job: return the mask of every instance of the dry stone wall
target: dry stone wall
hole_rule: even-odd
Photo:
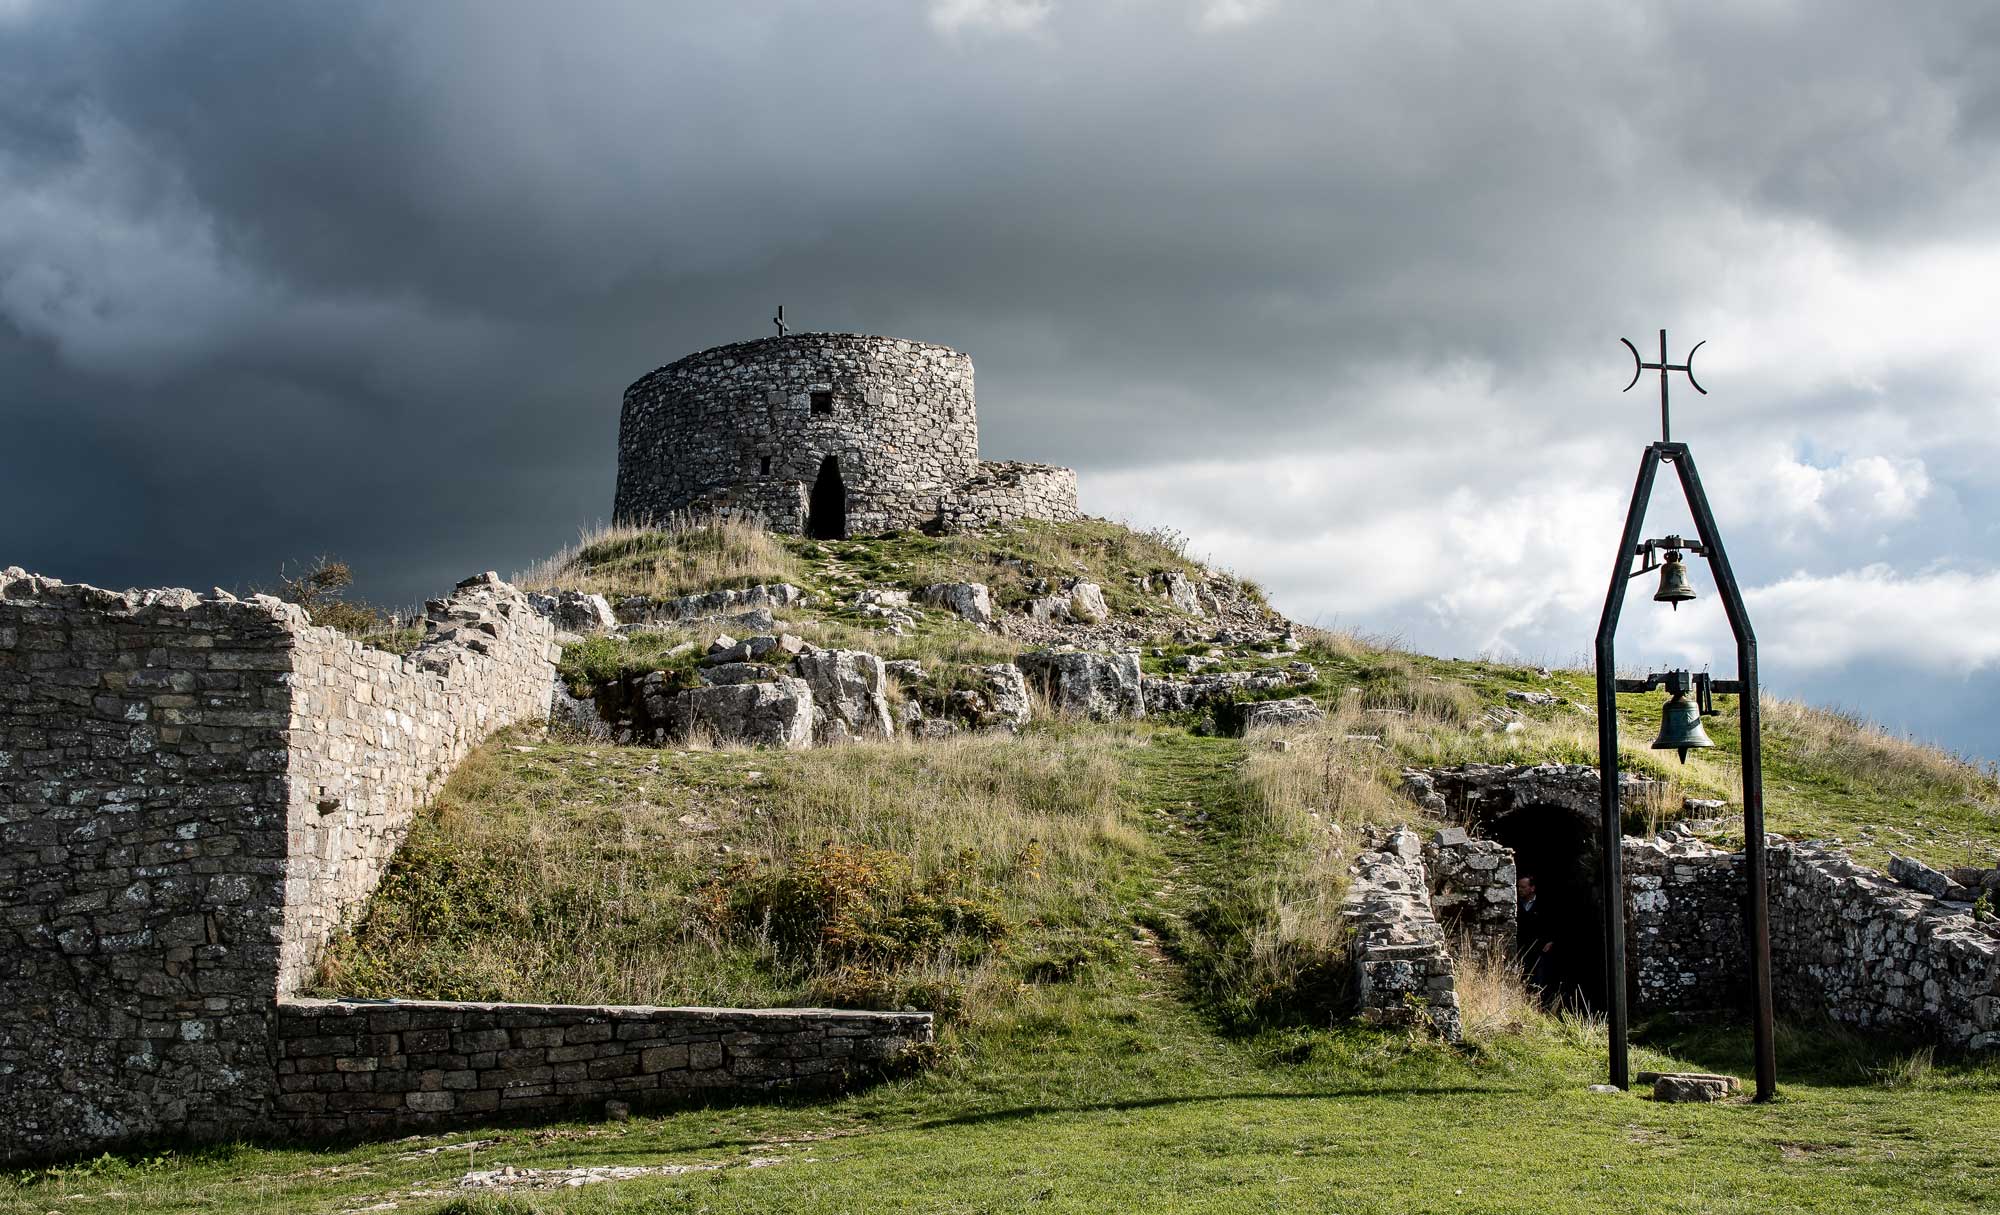
[[[0,1110],[0,1158],[25,1159],[168,1133],[200,1139],[257,1127],[271,1105],[271,1004],[304,974],[314,950],[369,890],[417,804],[477,739],[510,720],[546,718],[554,668],[551,627],[490,574],[430,608],[430,639],[407,660],[375,653],[308,623],[299,609],[273,600],[175,590],[111,592],[7,570],[0,573]]]
[[[1743,854],[1724,851],[1679,834],[1647,839],[1626,838],[1621,842],[1625,880],[1625,920],[1631,1004],[1637,1011],[1705,1011],[1746,1007],[1748,972],[1745,915],[1747,888]]]
[[[1357,1007],[1363,1020],[1386,1025],[1424,1024],[1448,1041],[1460,1041],[1462,1029],[1453,961],[1433,911],[1421,839],[1405,827],[1359,856],[1350,869],[1351,881],[1343,902],[1343,919],[1353,931],[1350,947]]]
[[[302,1136],[429,1126],[585,1105],[611,1098],[639,1104],[718,1090],[786,1089],[834,1084],[894,1063],[933,1038],[931,1014],[868,1012],[816,1009],[750,1010],[423,1002],[357,1003],[294,1000],[277,1005],[277,1124]]]
[[[557,658],[553,626],[516,590],[490,573],[462,582],[451,597],[426,603],[426,640],[407,658],[372,649],[327,629],[300,630],[292,645],[285,921],[279,991],[296,991],[309,974],[318,950],[371,893],[419,808],[474,746],[504,724],[548,721]]]
[[[808,333],[738,343],[696,353],[647,375],[627,389],[622,406],[615,518],[632,521],[657,520],[692,510],[755,516],[775,531],[806,532],[814,487],[831,456],[844,486],[846,528],[856,535],[907,529],[967,529],[1026,518],[1077,519],[1075,473],[1048,465],[980,461],[971,358],[941,345],[854,334]]]

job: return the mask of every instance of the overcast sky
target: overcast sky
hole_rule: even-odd
[[[0,0],[0,562],[103,585],[243,586],[321,550],[351,560],[372,598],[407,605],[475,570],[517,570],[610,511],[620,391],[642,373],[700,347],[766,334],[775,303],[800,327],[885,333],[951,344],[975,358],[985,454],[1075,465],[1088,511],[1186,532],[1198,553],[1265,583],[1294,618],[1386,634],[1431,652],[1576,663],[1587,653],[1640,452],[1658,434],[1656,380],[1620,395],[1632,367],[1619,338],[1691,347],[1708,397],[1677,388],[1676,437],[1691,442],[1751,603],[1770,684],[1987,757],[2000,756],[2000,155],[2000,8],[1989,3],[1340,3],[1329,0],[923,0],[869,3],[211,3]],[[1622,661],[1734,665],[1713,595],[1674,614],[1639,596],[1628,611]],[[1687,528],[1667,478],[1648,534]]]

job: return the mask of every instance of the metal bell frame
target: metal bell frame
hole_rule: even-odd
[[[1688,446],[1670,441],[1667,423],[1667,372],[1692,372],[1687,364],[1668,364],[1663,329],[1658,363],[1637,362],[1639,370],[1658,369],[1661,376],[1662,440],[1648,446],[1641,464],[1595,642],[1597,708],[1600,760],[1601,896],[1605,930],[1610,1082],[1622,1090],[1630,1087],[1622,860],[1622,806],[1619,789],[1617,692],[1648,690],[1665,682],[1665,675],[1629,681],[1616,679],[1615,635],[1630,578],[1654,568],[1654,551],[1685,551],[1706,558],[1736,643],[1738,678],[1730,681],[1703,679],[1710,691],[1738,695],[1753,1011],[1755,1099],[1761,1103],[1775,1097],[1775,1046],[1761,752],[1761,727],[1756,638]],[[1644,521],[1659,465],[1673,465],[1700,539],[1690,543],[1676,536],[1650,541],[1642,539]],[[1641,569],[1632,570],[1633,557],[1641,559]]]

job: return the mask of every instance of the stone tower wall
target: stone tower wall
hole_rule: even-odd
[[[615,516],[623,520],[657,520],[682,510],[737,503],[759,511],[770,503],[795,513],[828,455],[837,456],[848,493],[848,526],[858,534],[934,524],[959,485],[980,474],[972,361],[963,353],[931,344],[863,335],[809,333],[721,346],[672,363],[632,384],[623,400]],[[831,393],[831,411],[814,412],[813,393]],[[799,530],[780,516],[768,521],[782,530]]]

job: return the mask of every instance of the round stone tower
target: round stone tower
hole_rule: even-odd
[[[719,509],[756,514],[775,530],[830,537],[934,526],[951,508],[958,487],[981,474],[971,358],[941,345],[865,335],[805,333],[725,345],[691,355],[637,380],[623,395],[615,516],[623,521],[659,520],[677,511]]]

